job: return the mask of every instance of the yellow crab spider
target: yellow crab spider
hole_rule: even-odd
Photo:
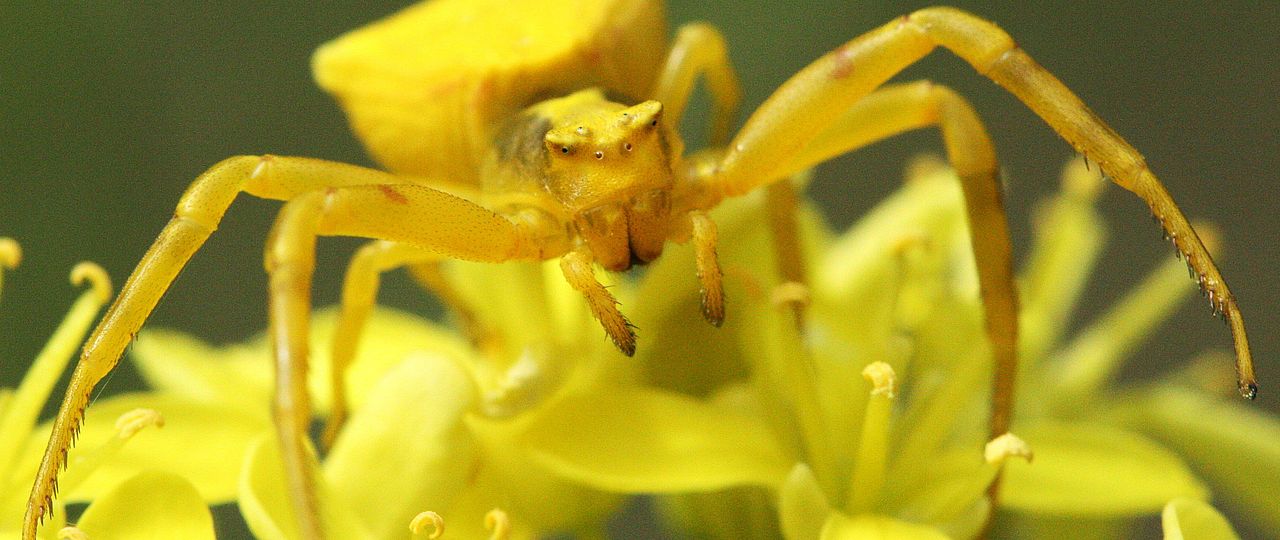
[[[1139,154],[994,24],[953,8],[929,8],[905,15],[835,48],[791,77],[729,138],[739,93],[720,32],[704,23],[684,26],[668,48],[662,5],[646,0],[577,0],[527,2],[438,0],[415,6],[324,45],[314,55],[315,79],[344,106],[352,126],[385,171],[302,157],[240,156],[218,163],[196,179],[87,342],[62,403],[26,509],[24,538],[32,539],[50,503],[92,389],[111,369],[180,270],[213,231],[239,193],[284,201],[266,243],[265,263],[269,278],[269,324],[277,375],[273,410],[291,496],[305,538],[323,537],[304,459],[310,408],[305,386],[311,281],[317,236],[345,235],[375,239],[353,257],[344,288],[341,324],[334,345],[335,374],[351,356],[377,289],[379,272],[402,266],[429,277],[437,260],[497,261],[559,259],[565,279],[582,294],[607,335],[623,353],[632,354],[637,338],[610,292],[595,279],[594,264],[616,272],[658,258],[667,241],[692,243],[705,318],[717,325],[725,315],[713,222],[706,213],[724,199],[745,194],[840,154],[905,131],[934,126],[941,131],[948,158],[962,181],[989,337],[996,367],[990,432],[1004,434],[1011,418],[1015,370],[1017,300],[993,146],[982,124],[965,99],[943,86],[922,82],[885,86],[886,80],[941,46],[1016,96],[1114,181],[1146,202],[1233,333],[1240,391],[1252,399],[1256,388],[1242,317],[1226,284],[1196,233]],[[706,79],[714,102],[712,148],[687,156],[676,130],[695,80]],[[335,379],[335,425],[340,425],[343,407],[341,377]],[[445,287],[433,286],[456,309]]]

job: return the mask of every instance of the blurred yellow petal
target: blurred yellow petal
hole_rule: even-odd
[[[1162,523],[1165,540],[1235,540],[1239,538],[1228,521],[1212,505],[1200,500],[1181,498],[1169,502],[1165,507],[1162,514]]]
[[[558,5],[556,9],[515,9],[520,5],[491,0],[484,2],[429,2],[416,5],[343,35],[317,48],[311,62],[317,85],[332,94],[347,114],[350,126],[375,160],[392,171],[449,180],[463,184],[477,180],[478,156],[483,156],[496,123],[546,95],[593,86],[613,89],[627,95],[643,95],[651,89],[661,61],[661,48],[647,45],[664,41],[665,33],[659,4],[618,6],[614,1],[582,0]],[[512,84],[495,84],[491,81],[520,81]],[[625,27],[627,32],[605,31]]]
[[[1181,453],[1194,468],[1201,472],[1223,507],[1243,522],[1249,522],[1260,531],[1280,531],[1280,506],[1277,502],[1277,488],[1280,484],[1280,420],[1259,410],[1254,404],[1233,399],[1216,398],[1182,388],[1163,387],[1138,400],[1137,414],[1126,420],[1126,425],[1147,434]]]
[[[212,515],[195,487],[181,477],[166,472],[148,471],[140,473],[121,483],[95,500],[85,511],[76,526],[93,540],[198,539],[215,539]]]
[[[606,491],[637,492],[705,491],[740,485],[780,485],[791,468],[791,460],[784,457],[771,433],[759,419],[734,414],[683,396],[648,389],[624,388],[598,388],[594,393],[563,398],[526,425],[520,445],[551,470],[565,477]]]
[[[1117,517],[1156,513],[1167,501],[1179,497],[1207,499],[1208,491],[1176,454],[1137,434],[1099,424],[1066,424],[1040,422],[1016,428],[1018,432],[1035,450],[1035,459],[1031,464],[1015,460],[1006,464],[1001,503],[1008,508],[1051,515],[1105,517]]]
[[[779,495],[778,512],[783,536],[789,540],[806,540],[819,537],[826,522],[830,518],[831,508],[811,470],[805,464],[796,464],[783,485]]]
[[[338,502],[350,509],[377,538],[394,537],[422,508],[447,509],[473,473],[475,454],[474,444],[461,419],[476,405],[476,391],[469,375],[453,362],[433,355],[419,353],[411,356],[389,372],[372,390],[368,402],[354,414],[336,441],[324,464],[324,471]]]
[[[265,432],[251,442],[243,460],[239,478],[238,507],[250,529],[257,538],[265,540],[292,540],[300,537],[285,483],[282,458],[277,445],[274,432]],[[369,536],[359,526],[356,518],[350,510],[337,501],[329,484],[319,470],[312,468],[311,475],[315,482],[321,525],[332,538],[364,538]],[[399,524],[402,531],[407,527],[409,519]],[[314,467],[314,456],[308,462]]]
[[[129,351],[131,358],[150,386],[160,391],[188,397],[192,399],[248,408],[260,408],[265,412],[273,391],[269,352],[267,349],[240,345],[221,347],[213,346],[187,333],[166,329],[149,329],[140,333]]]
[[[103,461],[83,482],[67,491],[63,501],[84,501],[98,497],[143,468],[181,476],[193,484],[206,502],[213,504],[231,501],[235,496],[240,464],[239,460],[250,440],[269,426],[269,420],[264,416],[165,394],[135,393],[115,396],[98,401],[90,407],[76,447],[71,452],[71,468],[76,466],[78,454],[97,448],[117,434],[116,421],[122,415],[135,409],[144,408],[158,410],[164,418],[164,427],[143,430]],[[47,441],[50,424],[46,423],[31,436],[25,449],[23,470],[34,471]]]
[[[937,529],[928,526],[902,521],[885,516],[866,514],[850,517],[834,512],[824,525],[820,538],[826,540],[947,540],[947,536]]]
[[[1094,202],[1105,185],[1098,169],[1085,167],[1082,159],[1074,159],[1064,168],[1062,188],[1058,194],[1037,206],[1033,224],[1034,245],[1020,279],[1019,300],[1020,308],[1019,347],[1020,369],[1025,370],[1038,363],[1069,327],[1070,319],[1087,279],[1094,269],[1097,257],[1106,240],[1105,224]]]
[[[130,351],[142,374],[153,387],[203,400],[216,401],[228,406],[267,409],[274,391],[270,349],[265,335],[259,335],[241,344],[222,347],[211,346],[187,333],[161,329],[143,332]],[[432,350],[451,355],[467,354],[470,346],[454,332],[415,315],[388,308],[375,308],[370,315],[356,355],[347,373],[349,405],[357,409],[386,372],[414,351]],[[308,380],[315,410],[320,414],[328,410],[330,401],[330,353],[338,313],[336,308],[327,308],[314,313],[311,330]]]

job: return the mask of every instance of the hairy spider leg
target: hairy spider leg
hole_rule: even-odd
[[[321,234],[338,233],[415,241],[451,256],[491,260],[508,254],[514,256],[526,248],[515,225],[472,203],[423,187],[405,184],[417,181],[366,168],[307,158],[264,156],[239,156],[222,161],[198,177],[179,200],[174,216],[148,250],[85,345],[60,408],[30,496],[24,518],[23,538],[34,539],[41,519],[50,511],[59,473],[64,467],[93,388],[118,362],[123,351],[187,261],[215,229],[240,191],[263,198],[285,200],[320,198],[322,209],[339,209],[337,214],[328,213],[318,223]],[[308,289],[272,276],[273,289],[287,292],[274,294],[271,318],[295,334],[306,335],[305,321],[287,315],[298,303],[294,295],[310,296]],[[266,257],[269,268],[285,261],[283,276],[295,275],[306,266],[284,256],[309,251],[301,248],[283,249],[275,233]],[[306,401],[298,402],[295,393],[277,395],[294,415],[305,412]],[[282,376],[297,384],[296,370],[285,370]],[[289,350],[282,351],[287,358],[305,358],[305,347],[301,356]],[[371,204],[367,209],[352,208],[353,201]],[[294,454],[294,463],[302,463],[302,455]],[[343,191],[336,188],[364,186]]]
[[[709,179],[709,200],[742,194],[786,175],[782,165],[828,127],[832,110],[845,110],[902,70],[940,46],[947,48],[1020,99],[1079,152],[1096,161],[1113,180],[1144,200],[1194,272],[1217,310],[1224,313],[1232,329],[1237,356],[1237,371],[1241,393],[1250,398],[1256,394],[1256,385],[1241,316],[1234,299],[1194,230],[1139,154],[1051,74],[1023,52],[1005,32],[992,23],[954,8],[927,8],[902,17],[850,41],[812,63],[787,81],[755,112],[731,144],[714,177]],[[992,415],[992,434],[1001,434],[1007,427],[1007,414],[999,413]],[[997,390],[1012,388],[1012,374],[998,370]],[[991,261],[979,259],[980,268],[995,270]],[[971,227],[980,232],[980,223]]]
[[[385,174],[349,166],[335,166],[317,160],[273,157],[240,156],[227,159],[213,166],[194,181],[178,202],[174,215],[141,260],[113,303],[86,342],[59,410],[29,498],[24,519],[23,538],[34,539],[39,524],[51,509],[51,502],[57,488],[57,475],[65,466],[68,451],[74,442],[93,388],[118,362],[123,351],[186,262],[217,227],[230,204],[241,191],[263,198],[287,199],[315,187],[384,182],[391,178]]]

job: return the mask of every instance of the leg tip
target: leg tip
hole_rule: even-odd
[[[1239,389],[1242,396],[1247,399],[1252,400],[1256,399],[1258,388],[1256,383],[1250,382],[1248,383],[1240,383]]]

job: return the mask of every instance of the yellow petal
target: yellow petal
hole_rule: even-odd
[[[121,483],[95,500],[85,511],[76,526],[94,540],[188,539],[215,538],[212,516],[197,490],[182,477],[158,471],[149,471],[140,473]]]
[[[142,430],[105,461],[84,481],[66,494],[66,501],[82,501],[99,497],[125,479],[144,469],[159,471],[184,477],[194,485],[204,500],[213,505],[234,499],[241,457],[250,440],[270,425],[265,416],[189,400],[179,396],[151,393],[120,394],[97,402],[89,408],[85,423],[69,462],[75,467],[77,453],[99,447],[109,438],[117,436],[116,421],[121,415],[138,408],[159,410],[165,421],[164,428]],[[48,422],[32,435],[25,449],[23,470],[34,470],[47,442],[49,427]]]
[[[1018,427],[1018,432],[1035,450],[1035,461],[1029,464],[1014,460],[1006,464],[1004,482],[1001,493],[1002,504],[1010,508],[1053,515],[1104,517],[1116,517],[1155,513],[1169,500],[1178,497],[1207,498],[1207,490],[1176,454],[1135,433],[1097,424],[1060,424],[1045,422]]]
[[[819,537],[831,511],[830,505],[809,468],[803,464],[796,464],[783,485],[779,495],[778,509],[780,524],[784,537],[789,540],[806,540]]]
[[[820,537],[823,540],[888,540],[892,539],[915,540],[944,540],[949,537],[933,527],[898,520],[887,516],[865,514],[849,517],[839,513],[832,513],[825,524]]]
[[[790,469],[792,461],[784,457],[769,430],[757,419],[733,414],[680,395],[635,388],[601,388],[591,394],[567,397],[545,410],[527,426],[521,439],[525,448],[544,465],[563,476],[603,490],[633,493],[711,490],[740,485],[779,486]]]
[[[642,95],[652,87],[666,33],[658,4],[576,0],[547,10],[528,3],[489,0],[485,2],[438,1],[419,4],[325,44],[316,51],[312,63],[317,84],[335,96],[344,109],[355,132],[376,160],[393,171],[423,175],[464,183],[474,181],[495,120],[511,117],[517,110],[541,95],[594,86],[614,89],[626,95]],[[467,23],[483,16],[484,24]]]
[[[265,432],[251,442],[245,455],[239,478],[238,507],[250,529],[257,538],[268,540],[290,540],[300,538],[293,510],[285,483],[282,461],[274,432]],[[314,456],[307,460],[312,467],[311,476],[315,483],[321,525],[332,538],[364,538],[368,536],[359,526],[351,510],[337,502],[328,483],[315,465]],[[402,529],[408,525],[407,520],[399,524]]]
[[[1025,371],[1037,363],[1065,332],[1086,280],[1095,266],[1098,254],[1106,241],[1105,225],[1094,203],[1104,184],[1099,169],[1087,169],[1081,159],[1070,161],[1063,171],[1063,188],[1057,195],[1038,206],[1033,225],[1034,243],[1020,281],[1019,298],[1020,307],[1019,346],[1020,369]]]
[[[1235,540],[1239,538],[1227,520],[1214,507],[1203,501],[1192,499],[1180,498],[1169,502],[1165,507],[1162,514],[1162,524],[1166,540]]]
[[[273,373],[270,348],[265,336],[259,335],[244,343],[225,347],[213,347],[185,333],[169,330],[151,330],[141,334],[131,350],[135,362],[148,382],[156,388],[237,407],[260,408],[265,411],[273,394]],[[375,308],[368,320],[359,349],[347,373],[349,404],[357,409],[367,397],[370,390],[384,374],[415,350],[434,350],[453,355],[465,353],[470,348],[455,333],[414,315],[387,308]],[[330,400],[330,354],[338,309],[328,308],[316,312],[312,320],[308,381],[316,413],[328,411]]]
[[[1276,488],[1280,483],[1280,419],[1264,413],[1250,403],[1229,399],[1218,399],[1185,389],[1164,386],[1140,401],[1140,413],[1132,418],[1128,425],[1149,435],[1181,453],[1190,464],[1201,472],[1223,506],[1259,530],[1280,531],[1280,505],[1276,504]]]
[[[273,390],[269,350],[264,347],[248,347],[241,345],[222,347],[212,346],[187,333],[166,329],[151,329],[141,332],[130,349],[131,358],[149,385],[159,390],[193,399],[247,408],[261,408],[265,412]]]
[[[493,430],[482,427],[485,453],[483,464],[476,467],[467,489],[461,490],[452,506],[442,511],[448,522],[450,538],[483,538],[488,537],[483,527],[485,513],[500,505],[511,517],[514,537],[535,538],[557,531],[585,531],[604,523],[623,500],[620,496],[594,490],[556,475],[532,462],[510,438],[495,434],[500,431],[509,432],[508,426]]]
[[[338,438],[324,465],[325,475],[341,503],[350,508],[376,537],[389,538],[401,532],[414,515],[425,508],[445,510],[465,486],[475,467],[473,442],[461,419],[474,408],[476,391],[469,375],[452,362],[434,355],[418,354],[412,356],[390,371],[373,390],[366,405],[357,411]]]

